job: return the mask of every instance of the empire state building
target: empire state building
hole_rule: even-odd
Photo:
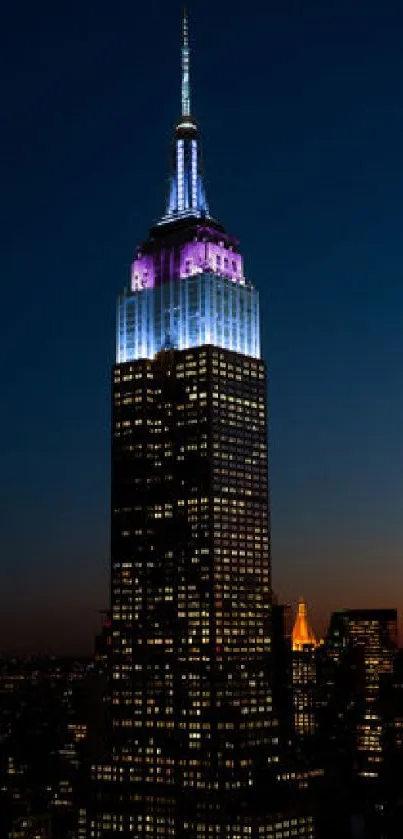
[[[246,275],[238,241],[211,215],[203,180],[198,126],[191,112],[188,21],[184,12],[182,30],[182,109],[174,131],[170,180],[165,212],[135,253],[129,285],[118,300],[116,362],[113,371],[111,526],[111,645],[109,687],[110,731],[106,761],[91,767],[97,803],[88,820],[88,837],[199,837],[240,837],[245,831],[255,837],[313,836],[311,818],[293,819],[299,833],[287,833],[292,823],[280,814],[277,801],[270,803],[270,814],[248,803],[259,786],[262,772],[268,777],[278,763],[278,726],[274,711],[271,672],[271,600],[266,372],[260,353],[259,294]]]

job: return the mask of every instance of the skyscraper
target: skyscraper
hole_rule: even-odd
[[[273,709],[271,679],[271,603],[266,370],[260,352],[258,292],[245,276],[239,244],[210,214],[203,182],[198,125],[191,114],[188,21],[184,12],[182,38],[182,113],[175,127],[168,198],[165,212],[136,252],[129,285],[118,301],[117,360],[113,373],[111,569],[111,634],[110,690],[111,732],[108,759],[93,768],[98,800],[97,812],[90,817],[88,835],[101,838],[114,835],[167,837],[238,836],[245,830],[254,836],[313,836],[312,816],[282,816],[278,799],[268,808],[264,796],[252,806],[250,802],[263,779],[274,778],[279,749],[278,723]]]

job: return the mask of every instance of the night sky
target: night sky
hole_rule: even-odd
[[[247,275],[261,290],[264,351],[270,373],[272,522],[274,585],[283,602],[306,596],[317,628],[322,631],[331,608],[403,606],[403,234],[403,6],[400,0],[328,0],[234,3],[229,0],[193,0],[191,7],[193,110],[202,128],[207,189],[211,212],[241,241]],[[4,0],[0,13],[0,223],[2,282],[0,347],[1,403],[0,649],[41,647],[63,652],[90,651],[99,616],[108,601],[110,368],[113,363],[116,296],[126,283],[134,250],[164,207],[172,129],[180,110],[179,48],[181,3],[174,0],[79,0]]]

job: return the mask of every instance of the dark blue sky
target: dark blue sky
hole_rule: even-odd
[[[191,9],[193,108],[202,126],[208,196],[213,214],[241,240],[248,276],[261,290],[264,349],[270,372],[271,448],[274,583],[282,599],[294,600],[304,593],[319,627],[332,607],[403,605],[403,266],[402,243],[403,201],[403,7],[401,2],[330,0],[256,2],[249,18],[247,5],[223,0],[194,0]],[[109,484],[109,378],[114,349],[115,298],[126,282],[134,249],[163,208],[172,127],[179,113],[179,58],[180,2],[109,0],[7,1],[0,9],[0,224],[2,279],[0,456],[1,460],[0,648],[45,645],[61,650],[90,649],[98,610],[107,603]]]

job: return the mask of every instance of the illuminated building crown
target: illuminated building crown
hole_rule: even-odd
[[[180,119],[177,123],[174,137],[172,167],[166,211],[160,222],[162,224],[177,219],[192,217],[200,218],[210,216],[202,178],[202,173],[198,125],[191,115],[190,62],[189,33],[187,10],[184,8],[182,27],[182,83],[181,87],[182,111]]]
[[[260,359],[260,323],[258,290],[245,278],[243,259],[237,239],[226,232],[223,226],[210,217],[202,179],[198,127],[191,115],[188,18],[184,10],[182,26],[182,114],[176,126],[173,147],[173,162],[167,208],[164,216],[151,228],[147,240],[137,247],[131,269],[130,286],[121,294],[118,302],[116,360],[120,363],[145,358],[151,359],[162,349],[174,348],[180,350],[209,344]]]
[[[305,602],[301,599],[298,605],[298,610],[292,634],[292,647],[293,651],[302,651],[307,647],[313,648],[317,646],[315,635],[308,621],[307,610]]]

